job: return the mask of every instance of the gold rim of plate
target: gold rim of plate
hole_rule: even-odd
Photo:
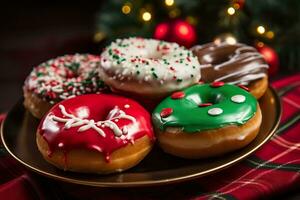
[[[263,117],[263,124],[269,124],[266,126],[270,129],[265,134],[262,129],[255,140],[246,147],[233,153],[210,159],[207,164],[207,160],[201,164],[193,164],[194,161],[185,161],[192,164],[183,165],[185,167],[180,168],[146,171],[139,171],[140,169],[129,171],[125,171],[121,173],[112,175],[93,175],[93,179],[91,175],[68,172],[65,172],[58,169],[52,169],[55,167],[45,163],[46,167],[38,167],[33,165],[39,161],[25,159],[26,152],[23,156],[18,149],[26,147],[26,144],[18,145],[19,143],[8,141],[9,135],[8,131],[5,132],[4,130],[12,114],[9,112],[6,119],[5,118],[1,126],[1,139],[4,146],[10,155],[20,163],[31,170],[47,177],[65,182],[91,186],[106,187],[125,187],[148,186],[160,185],[185,181],[212,174],[228,167],[242,160],[254,152],[269,140],[274,134],[279,125],[282,110],[279,97],[273,88],[269,87],[266,93],[259,102],[262,109]],[[271,115],[274,115],[272,122],[267,121]],[[21,117],[24,122],[27,114],[26,113]],[[176,161],[177,157],[170,157]],[[262,139],[258,136],[263,133]],[[185,162],[184,160],[180,159],[179,162]],[[22,102],[16,105],[22,106]],[[155,156],[153,162],[152,164],[155,164]],[[157,154],[164,154],[162,151]],[[203,166],[210,164],[212,166]],[[16,140],[19,139],[17,134]],[[38,152],[34,152],[33,154],[40,153]],[[36,156],[41,157],[41,155],[37,155]]]

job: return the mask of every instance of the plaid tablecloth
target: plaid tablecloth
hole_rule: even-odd
[[[11,158],[1,146],[0,151],[0,199],[11,199],[15,200],[24,199],[51,199],[55,200],[68,199],[257,199],[274,197],[287,191],[292,188],[300,188],[300,99],[300,74],[273,82],[272,85],[277,91],[281,98],[283,109],[283,114],[280,126],[275,135],[271,140],[247,159],[225,170],[218,173],[191,181],[173,185],[162,186],[158,187],[121,189],[99,188],[94,188],[72,185],[66,185],[37,175],[27,170]],[[1,114],[0,118],[3,119],[5,116]]]

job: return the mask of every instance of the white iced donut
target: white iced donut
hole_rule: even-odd
[[[118,39],[107,46],[101,55],[99,74],[107,85],[114,91],[142,98],[153,99],[159,99],[166,96],[174,91],[182,89],[198,82],[201,77],[200,72],[200,65],[197,59],[192,52],[177,44],[153,39],[135,38],[130,38],[126,39]]]

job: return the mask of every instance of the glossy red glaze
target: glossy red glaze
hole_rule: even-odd
[[[211,83],[211,86],[214,87],[220,87],[224,85],[226,83],[222,82],[215,82]]]
[[[200,107],[205,107],[213,105],[212,103],[203,103],[198,105]]]
[[[152,140],[154,140],[154,135],[152,127],[150,114],[140,105],[133,100],[127,98],[114,95],[102,94],[89,94],[79,96],[65,100],[55,105],[47,114],[40,123],[38,128],[39,132],[48,143],[50,151],[49,154],[50,157],[53,151],[60,149],[67,152],[73,149],[83,149],[94,150],[103,153],[104,159],[109,162],[109,157],[112,152],[129,144],[129,143],[134,144],[134,141],[146,135]],[[114,132],[108,127],[100,127],[104,132],[106,136],[104,137],[100,135],[97,131],[91,128],[81,132],[77,132],[81,126],[65,128],[65,122],[59,122],[52,119],[53,115],[62,118],[69,118],[62,114],[59,105],[63,105],[68,113],[80,118],[97,121],[103,121],[107,119],[109,112],[117,106],[127,114],[135,118],[135,122],[128,119],[124,119],[122,118],[116,121],[112,120],[121,130],[126,126],[127,130],[125,135],[125,131],[121,137],[115,136]]]
[[[251,90],[249,88],[243,85],[240,84],[237,86],[249,92]]]
[[[180,91],[176,92],[174,92],[171,96],[172,99],[179,99],[184,98],[185,94],[184,92]]]
[[[160,116],[164,118],[169,116],[173,113],[173,109],[171,108],[165,108],[161,111]]]

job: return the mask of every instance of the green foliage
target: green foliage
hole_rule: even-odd
[[[165,5],[163,0],[128,0],[126,1],[116,0],[106,1],[102,6],[97,17],[96,28],[106,34],[108,42],[118,38],[134,36],[152,37],[156,24],[160,22],[165,22],[170,20],[170,12],[175,9],[180,10],[177,18],[184,19],[189,16],[193,17],[197,20],[196,28],[198,39],[198,43],[204,43],[212,41],[215,37],[223,33],[231,33],[241,42],[253,45],[256,41],[261,41],[274,48],[279,54],[282,69],[291,71],[300,70],[300,0],[245,0],[245,4],[232,16],[228,15],[227,10],[236,0],[175,0],[174,6],[169,7]],[[265,34],[261,35],[256,32],[256,26],[263,25],[267,31],[273,31],[276,37],[269,39]],[[152,18],[150,22],[144,22],[141,18],[141,10],[144,9],[151,12]],[[126,15],[121,12],[122,6],[126,3],[130,3],[132,6],[131,12]]]

